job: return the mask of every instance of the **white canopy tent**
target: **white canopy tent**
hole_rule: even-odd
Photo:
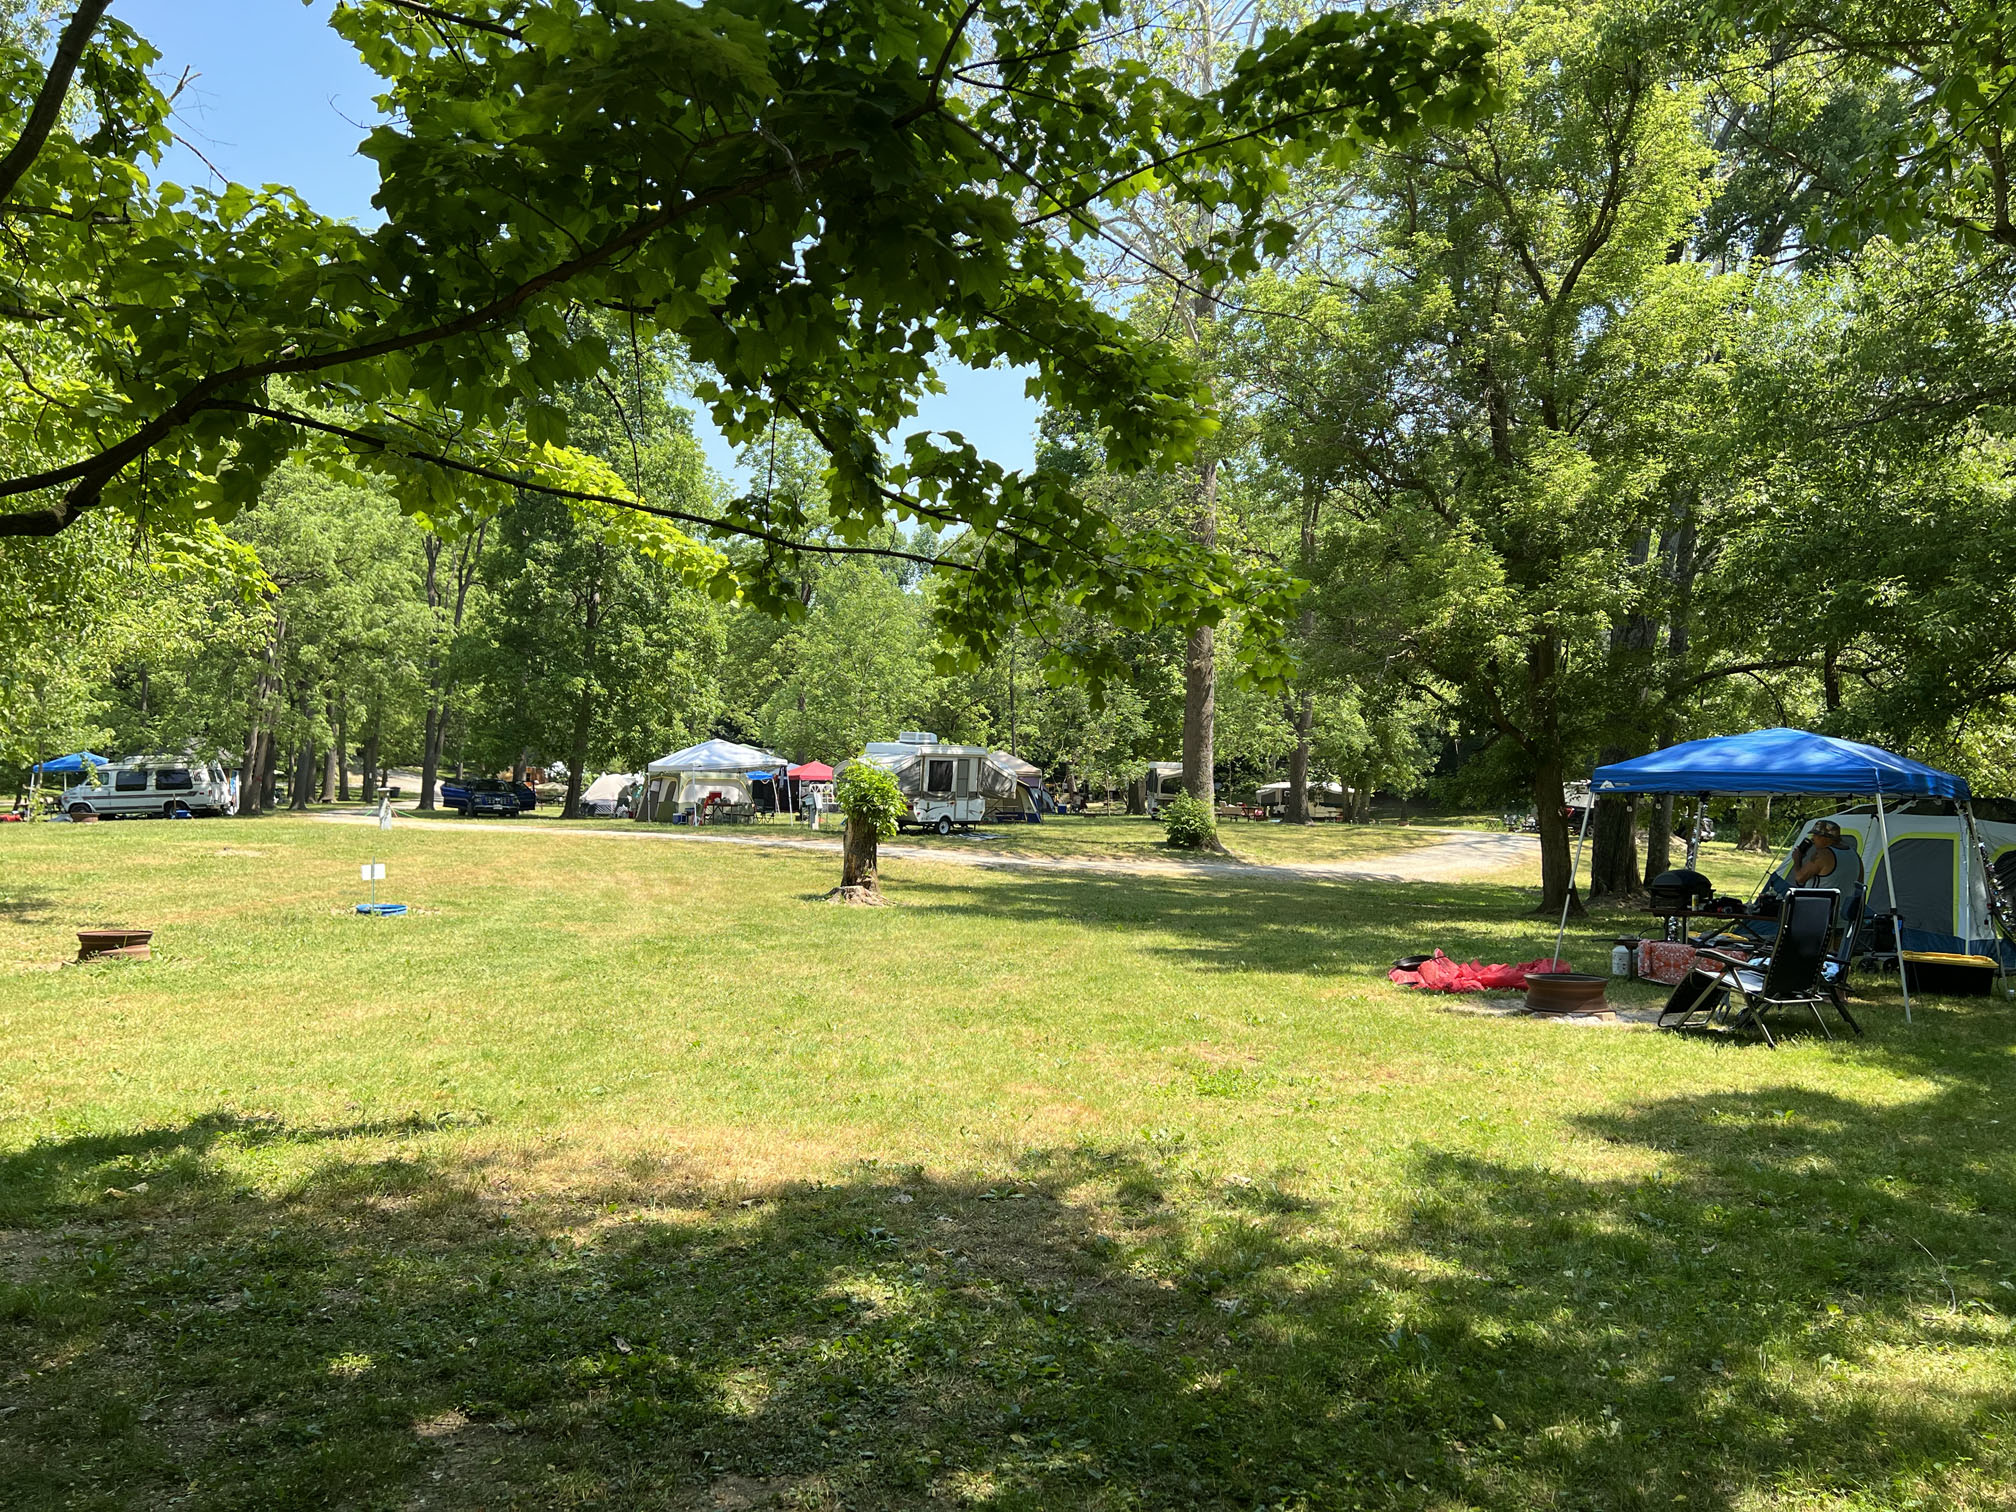
[[[652,761],[648,766],[645,801],[639,805],[639,819],[655,819],[661,811],[685,812],[705,804],[711,796],[723,802],[740,804],[751,802],[751,782],[757,777],[781,773],[789,764],[776,754],[716,737]]]

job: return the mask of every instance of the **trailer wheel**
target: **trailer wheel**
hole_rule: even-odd
[[[937,821],[935,827],[936,833],[942,837],[950,834],[952,829],[952,822],[949,817],[941,816]]]

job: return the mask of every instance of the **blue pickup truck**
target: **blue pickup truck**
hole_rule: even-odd
[[[462,783],[445,782],[441,789],[441,805],[469,817],[482,816],[512,817],[537,808],[537,795],[529,785],[488,778]]]

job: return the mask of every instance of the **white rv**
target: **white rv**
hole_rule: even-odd
[[[103,817],[174,817],[179,811],[198,816],[220,816],[232,812],[233,801],[227,773],[220,767],[191,758],[157,756],[129,758],[98,768],[92,780],[72,786],[62,795],[61,808],[72,817],[94,814]]]
[[[943,744],[932,731],[906,731],[894,742],[869,742],[861,759],[892,773],[908,802],[906,814],[897,821],[899,829],[930,829],[942,835],[985,821],[989,780],[997,776],[987,747]]]

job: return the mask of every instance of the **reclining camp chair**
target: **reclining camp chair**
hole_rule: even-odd
[[[1671,996],[1658,1019],[1660,1027],[1680,1028],[1721,1020],[1734,1032],[1754,1027],[1773,1048],[1777,1046],[1765,1018],[1775,1009],[1803,1005],[1809,1008],[1826,1036],[1833,1038],[1821,1010],[1823,1004],[1833,1005],[1859,1034],[1828,978],[1844,974],[1846,956],[1829,956],[1829,941],[1840,897],[1834,889],[1793,889],[1785,895],[1776,941],[1769,959],[1751,962],[1711,949],[1698,951],[1696,969]]]

